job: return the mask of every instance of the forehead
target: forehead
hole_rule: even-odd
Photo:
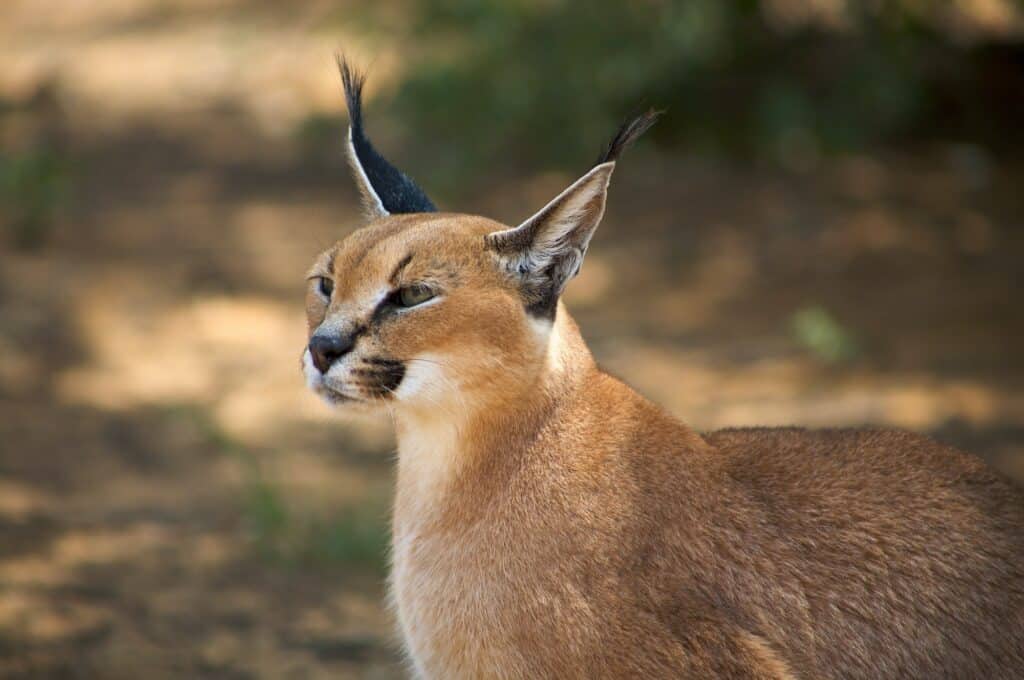
[[[434,267],[465,267],[479,261],[484,254],[484,235],[507,227],[495,221],[480,217],[442,213],[389,216],[376,221],[358,230],[338,243],[326,253],[326,267],[331,271],[337,286],[349,289],[359,288],[360,284],[377,285],[390,280],[398,269],[422,270]]]

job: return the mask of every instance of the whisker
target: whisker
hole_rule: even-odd
[[[390,366],[399,365],[404,362],[398,360],[385,358],[383,357],[367,357],[362,360],[365,364],[384,366]]]

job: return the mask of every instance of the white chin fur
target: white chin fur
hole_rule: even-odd
[[[439,356],[427,353],[408,360],[405,364],[405,376],[394,394],[400,402],[411,404],[423,403],[436,404],[443,402],[446,392],[455,387],[452,380],[444,374],[445,360]]]
[[[445,361],[442,357],[427,353],[405,362],[405,375],[394,395],[395,401],[412,405],[419,404],[436,405],[447,402],[455,386],[451,378],[445,375],[444,369]],[[322,375],[313,363],[311,354],[307,348],[302,357],[302,367],[307,387],[331,406],[343,407],[347,409],[353,406],[374,406],[369,402],[345,402],[340,400],[329,391],[327,384],[332,378],[338,382],[342,382],[346,368],[341,361],[331,367],[326,376]]]
[[[306,348],[302,357],[302,368],[307,387],[313,392],[322,398],[324,402],[333,407],[347,407],[362,402],[346,401],[332,392],[327,385],[327,380],[331,378],[337,380],[346,369],[338,363],[330,368],[326,376],[320,373],[313,363],[310,351]]]
[[[323,386],[323,380],[322,376],[313,363],[310,351],[308,348],[304,352],[302,358],[302,367],[307,387],[311,390],[319,394]]]

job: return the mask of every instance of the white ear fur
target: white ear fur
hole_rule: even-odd
[[[353,142],[353,128],[349,125],[345,147],[347,160],[353,172],[353,176],[362,199],[363,208],[367,219],[374,219],[387,216],[390,214],[385,207],[380,197],[374,189],[360,161]]]
[[[607,189],[616,162],[610,161],[596,166],[562,192],[537,213],[517,227],[487,234],[486,243],[498,254],[507,271],[523,279],[525,288],[535,297],[555,300],[570,279],[577,274],[590,240],[604,213]]]
[[[535,233],[531,248],[539,256],[555,256],[561,248],[571,244],[585,249],[603,214],[607,189],[615,162],[610,162],[595,167],[565,190],[538,212],[517,228],[527,230],[534,229]]]

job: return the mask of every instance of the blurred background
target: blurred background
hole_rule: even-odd
[[[342,422],[305,392],[297,363],[304,342],[303,275],[316,253],[359,226],[357,199],[340,152],[345,121],[332,54],[340,48],[369,70],[368,127],[380,149],[419,181],[443,208],[486,214],[515,225],[587,169],[620,119],[646,105],[668,109],[661,123],[624,159],[613,183],[609,211],[568,303],[602,364],[699,429],[758,424],[899,425],[975,452],[1024,481],[1024,10],[1012,0],[786,0],[486,1],[6,0],[0,9],[0,677],[391,678],[403,675],[383,597],[393,442],[386,422]]]

